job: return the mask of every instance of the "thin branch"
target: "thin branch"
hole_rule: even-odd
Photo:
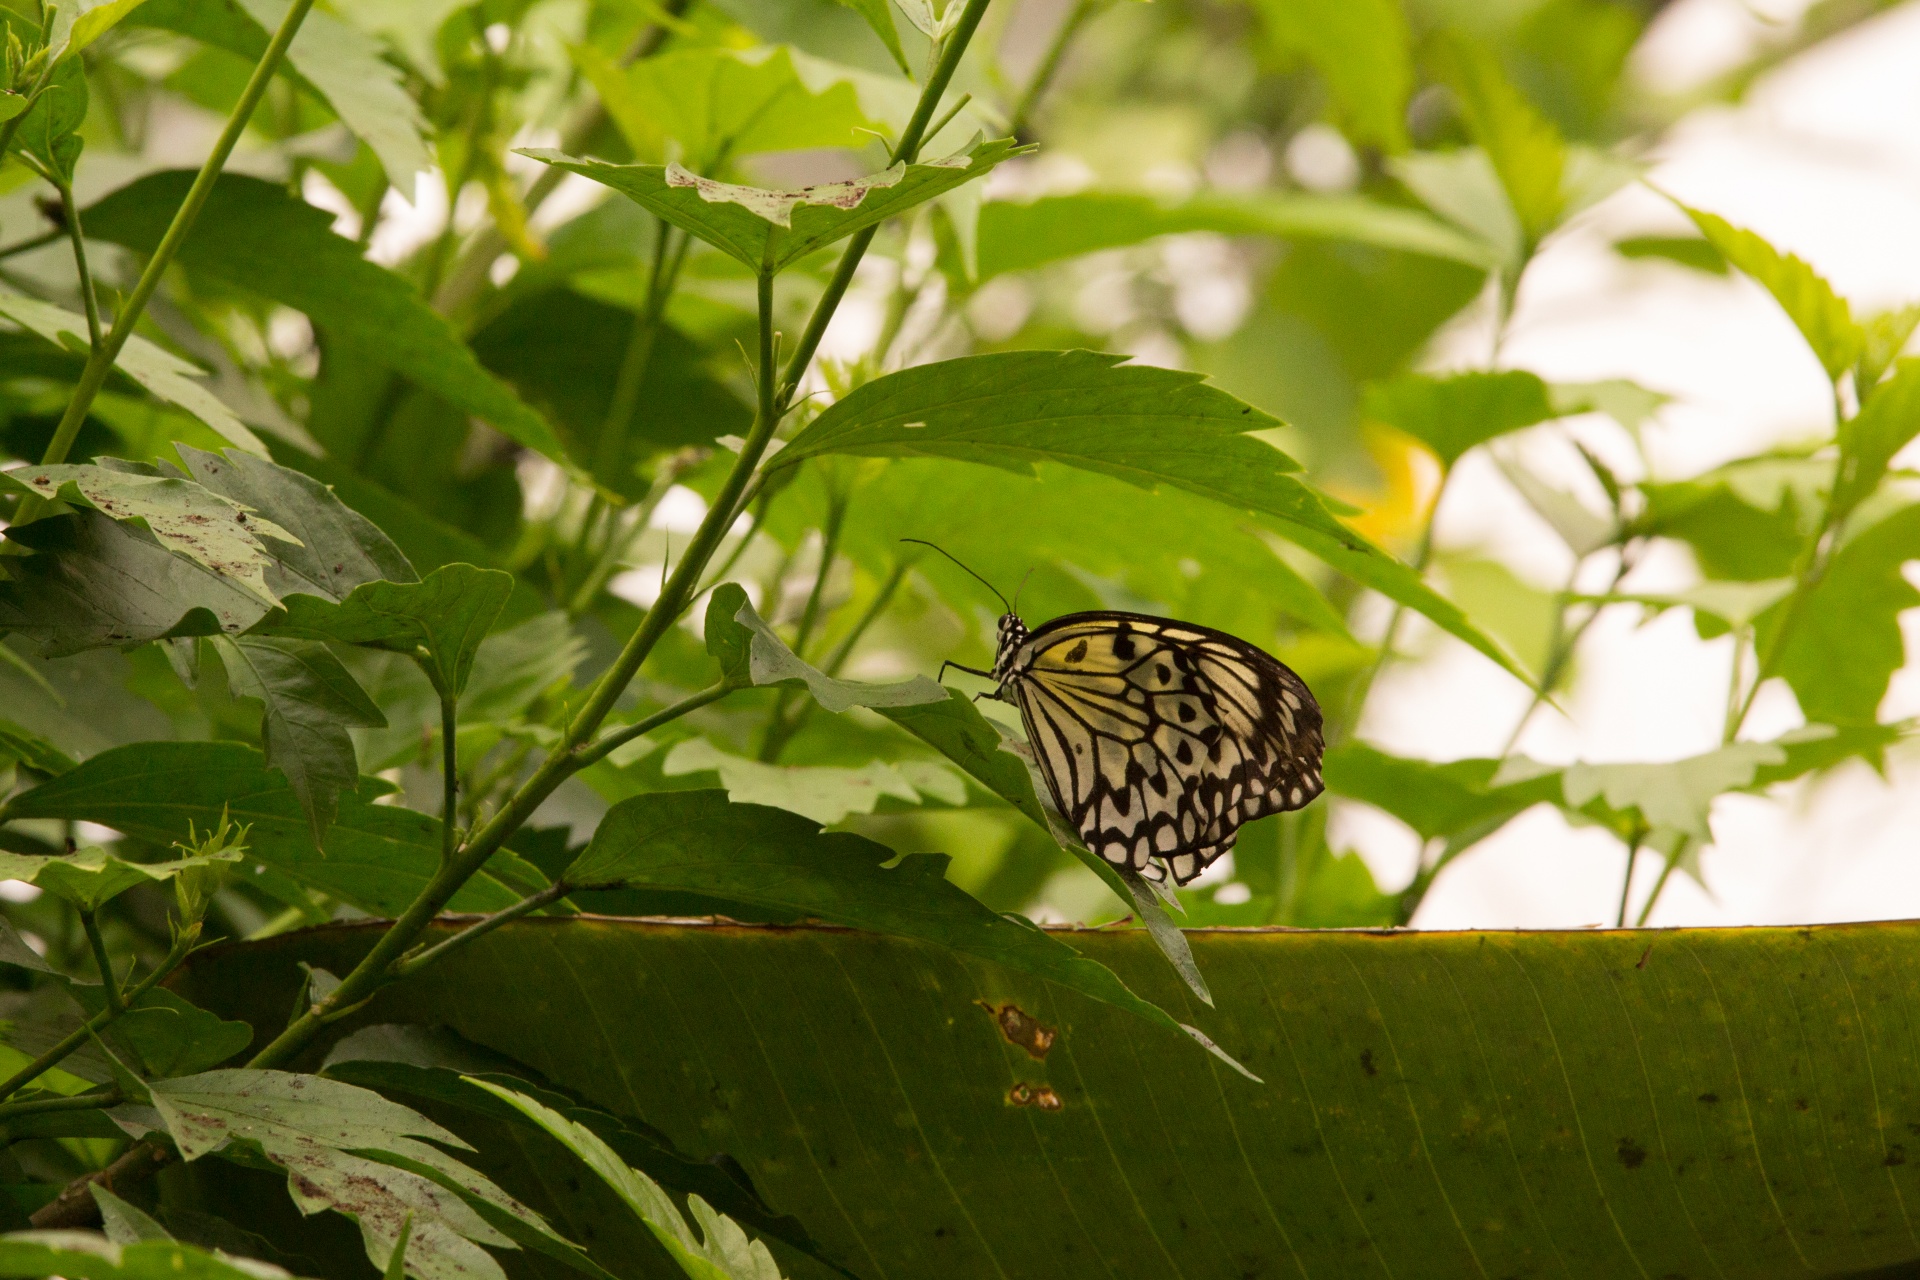
[[[114,1106],[125,1100],[119,1086],[115,1085],[104,1089],[71,1096],[29,1100],[21,1102],[0,1103],[0,1123],[17,1116],[58,1112],[102,1109]]]
[[[1666,861],[1656,882],[1638,914],[1635,927],[1645,927],[1671,876],[1691,847],[1692,838],[1687,836]]]
[[[98,353],[102,344],[102,332],[97,297],[87,258],[79,211],[74,199],[71,184],[63,180],[54,180],[61,200],[67,232],[70,238],[89,331],[91,351]]]
[[[4,259],[39,248],[58,241],[67,235],[65,227],[56,227],[44,233],[5,247],[0,247],[0,259]]]
[[[443,866],[452,860],[457,846],[457,831],[456,827],[458,782],[457,765],[457,700],[450,690],[440,690],[439,695],[443,749],[443,798],[441,859]]]
[[[418,951],[395,964],[391,972],[396,979],[407,977],[446,955],[503,925],[555,902],[569,891],[569,886],[562,882],[557,882],[510,906],[490,915],[434,945]]]
[[[1069,43],[1096,7],[1098,0],[1079,0],[1074,8],[1063,21],[1010,116],[1009,133],[1016,138],[1022,138],[1034,111],[1059,70]]]
[[[201,211],[229,157],[314,1],[294,0],[261,57],[212,150],[104,340],[92,351],[70,402],[41,460],[43,466],[64,462],[93,403],[140,318]],[[46,505],[34,495],[23,499],[13,521],[17,525],[30,522]]]
[[[575,753],[574,766],[576,771],[589,767],[623,745],[691,712],[720,699],[742,686],[723,680],[660,711],[606,735]]]
[[[107,1008],[116,1017],[125,1012],[125,1006],[122,1000],[111,959],[94,912],[90,910],[81,910],[79,916],[102,981]]]

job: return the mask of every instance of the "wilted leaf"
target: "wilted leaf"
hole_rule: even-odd
[[[520,153],[590,178],[625,194],[656,215],[735,257],[754,271],[775,272],[813,252],[984,175],[1002,160],[1021,150],[1011,139],[977,145],[971,152],[936,161],[896,167],[872,178],[797,191],[767,191],[727,184],[690,174],[677,166],[639,165],[622,166],[573,158],[549,149],[525,149]]]
[[[254,455],[266,456],[266,446],[203,385],[204,372],[136,334],[128,338],[114,364],[158,399],[178,406],[217,432],[222,438]],[[62,349],[85,354],[90,342],[86,319],[50,304],[0,289],[0,314]],[[92,223],[87,223],[88,235],[96,234]]]

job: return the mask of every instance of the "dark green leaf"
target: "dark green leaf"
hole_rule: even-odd
[[[526,149],[520,153],[596,180],[636,200],[654,214],[737,258],[752,270],[774,272],[865,227],[875,225],[987,173],[1002,160],[1021,150],[1011,139],[981,144],[969,153],[938,161],[902,166],[857,182],[790,192],[774,192],[720,183],[688,173],[676,165],[617,165],[576,159],[548,149]]]
[[[1367,416],[1403,431],[1426,444],[1449,470],[1466,451],[1491,439],[1557,416],[1545,383],[1532,373],[1513,370],[1497,372],[1472,372],[1444,375],[1407,374],[1368,388],[1365,406]]]
[[[102,1228],[108,1239],[117,1245],[133,1245],[148,1241],[169,1241],[174,1238],[157,1222],[139,1209],[125,1201],[98,1182],[93,1182],[87,1187],[102,1215]]]
[[[1039,827],[1052,832],[1025,765],[1019,757],[1001,748],[1001,732],[978,711],[971,698],[960,690],[949,690],[944,701],[880,708],[879,713],[938,750],[989,791],[1002,798]]]
[[[1907,359],[1896,362],[1891,378],[1874,387],[1859,413],[1840,427],[1841,460],[1840,477],[1831,499],[1836,520],[1844,518],[1877,489],[1892,460],[1920,431],[1920,359]]]
[[[724,583],[716,588],[710,596],[704,623],[705,642],[708,653],[718,661],[724,680],[744,686],[751,683],[750,661],[754,632],[737,620],[740,611],[749,606],[745,590],[736,583]]]
[[[1614,248],[1621,256],[1632,260],[1649,259],[1664,259],[1707,274],[1726,276],[1730,269],[1726,257],[1709,241],[1702,237],[1645,235],[1628,237],[1614,243]]]
[[[1767,289],[1794,323],[1831,379],[1837,379],[1856,363],[1865,344],[1865,336],[1844,299],[1799,256],[1779,251],[1752,231],[1736,227],[1716,215],[1681,205],[1712,245],[1733,265]]]
[[[58,776],[76,766],[76,760],[40,735],[10,721],[0,719],[0,753],[10,757],[28,767],[51,776]]]
[[[215,637],[234,695],[256,699],[262,704],[262,744],[267,763],[284,774],[308,818],[316,845],[321,844],[337,809],[339,792],[358,787],[360,773],[348,727],[384,728],[387,719],[326,645],[315,641],[273,636]]]
[[[73,162],[78,158],[78,147],[71,141],[88,114],[89,94],[84,65],[78,57],[68,57],[58,64],[47,87],[21,119],[13,135],[10,148],[27,152],[70,181],[73,175]]]
[[[1329,791],[1373,805],[1404,822],[1426,841],[1477,830],[1479,839],[1516,815],[1538,803],[1556,803],[1561,795],[1558,775],[1506,785],[1492,783],[1501,761],[1482,758],[1439,763],[1389,755],[1363,743],[1349,743],[1327,751],[1323,769]]]
[[[1362,244],[1454,261],[1482,269],[1491,264],[1487,247],[1426,214],[1357,197],[1201,192],[1175,205],[1148,196],[1106,192],[1045,197],[1026,204],[995,200],[982,206],[979,228],[979,273],[981,279],[1099,250],[1134,245],[1159,236],[1199,231]]]
[[[1303,56],[1320,72],[1354,139],[1390,152],[1406,148],[1406,105],[1415,84],[1407,17],[1397,0],[1347,0],[1343,3],[1295,3],[1290,0],[1260,0],[1256,6],[1277,45]]]
[[[1056,462],[1108,475],[1149,490],[1168,484],[1236,508],[1274,517],[1282,534],[1355,580],[1413,608],[1518,675],[1510,657],[1409,569],[1336,520],[1315,491],[1295,477],[1299,465],[1277,449],[1244,433],[1282,424],[1188,373],[1120,363],[1124,357],[1082,351],[997,353],[913,367],[873,380],[837,402],[801,431],[775,461],[779,466],[830,453],[870,456],[949,457],[1032,475],[1037,463]]]
[[[134,1054],[138,1064],[149,1076],[191,1075],[211,1068],[245,1050],[254,1036],[248,1023],[226,1020],[196,1006],[164,986],[145,991],[111,1027],[108,1035]],[[96,985],[72,983],[67,986],[88,1017],[99,1014],[106,1006],[104,992]]]
[[[438,688],[457,696],[464,690],[476,652],[512,592],[513,580],[508,573],[462,564],[444,565],[417,583],[372,582],[361,584],[338,604],[311,595],[291,595],[261,629],[264,633],[385,649],[417,659]]]
[[[281,773],[267,769],[258,751],[234,742],[149,742],[104,751],[60,777],[13,798],[5,810],[7,818],[58,818],[97,822],[163,846],[189,837],[189,824],[202,833],[217,826],[223,813],[248,828],[247,855],[306,887],[322,891],[369,914],[394,918],[419,895],[433,876],[440,859],[440,826],[435,817],[372,801],[383,793],[383,784],[364,779],[358,792],[341,794],[337,819],[327,833],[324,853],[315,847],[307,817]],[[502,854],[453,898],[450,910],[487,912],[502,909],[525,896],[493,873],[496,867],[510,881],[540,880],[538,872],[510,854]]]
[[[564,463],[565,453],[547,423],[508,388],[485,371],[448,323],[400,277],[362,258],[354,243],[332,233],[330,215],[290,195],[284,186],[230,174],[220,178],[178,254],[183,265],[240,286],[306,313],[318,329],[359,358],[400,373],[423,389],[491,423],[515,441]],[[88,235],[146,253],[153,252],[194,176],[186,171],[148,175],[104,198],[82,214]]]
[[[1180,1027],[1165,1011],[1138,998],[1102,966],[1086,960],[1023,919],[997,915],[945,880],[945,855],[914,855],[888,870],[893,851],[851,833],[822,833],[818,824],[798,815],[760,806],[731,804],[720,790],[642,794],[610,809],[587,848],[563,878],[578,887],[632,887],[689,891],[771,907],[792,907],[840,924],[920,939],[1047,978],[1172,1029]]]

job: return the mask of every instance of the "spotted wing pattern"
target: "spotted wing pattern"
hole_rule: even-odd
[[[1008,667],[1007,689],[1022,712],[1029,740],[1060,812],[1074,825],[1087,847],[1109,862],[1158,880],[1168,871],[1183,885],[1232,847],[1241,824],[1277,812],[1301,808],[1321,792],[1322,719],[1317,703],[1301,678],[1270,655],[1228,634],[1189,624],[1124,612],[1068,614],[1027,636]]]

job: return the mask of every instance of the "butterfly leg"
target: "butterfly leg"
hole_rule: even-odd
[[[950,661],[944,662],[936,679],[943,680],[945,671],[950,667],[985,678],[992,678],[993,672],[974,668]]]

